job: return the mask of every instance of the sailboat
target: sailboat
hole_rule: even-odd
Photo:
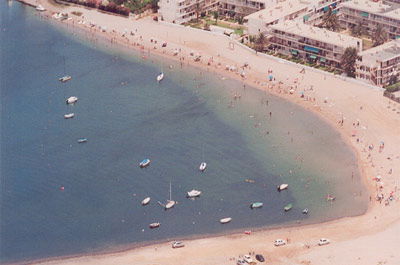
[[[170,197],[169,195],[169,200],[167,200],[167,202],[164,207],[165,207],[166,211],[167,210],[171,208],[175,206],[174,205],[176,204],[176,201],[172,200],[171,195],[171,181],[170,183],[170,188],[169,193]]]
[[[159,73],[159,74],[156,79],[158,83],[159,82],[164,78],[164,73],[163,72]]]
[[[199,167],[199,170],[203,172],[206,168],[207,167],[207,163],[205,162],[202,162]],[[204,161],[204,149],[202,144],[202,160]]]
[[[206,169],[207,165],[207,163],[206,162],[202,162],[199,167],[199,168],[200,171],[204,171]]]

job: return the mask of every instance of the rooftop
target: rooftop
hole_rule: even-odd
[[[395,19],[400,20],[400,8],[399,8],[392,10],[384,14],[387,18],[388,17]]]
[[[391,59],[400,56],[400,39],[396,39],[398,40],[393,40],[384,44],[381,45],[362,52],[358,55],[362,56],[362,61],[365,63],[373,64],[377,62],[390,60]]]
[[[263,20],[266,24],[271,23],[279,19],[297,12],[310,6],[318,4],[318,0],[285,0],[283,1],[270,2],[270,5],[266,4],[266,8],[251,14],[245,17],[247,19],[258,19]]]
[[[382,4],[381,2],[374,2],[370,0],[351,0],[353,1],[349,1],[341,3],[340,6],[354,9],[366,12],[371,13],[382,15],[386,15],[385,16],[393,11],[394,11],[393,8],[397,8],[389,5]]]
[[[300,22],[290,21],[285,21],[285,22],[270,26],[274,29],[290,33],[307,38],[319,41],[324,43],[328,43],[340,47],[357,47],[363,44],[361,39],[339,33],[320,28],[309,25],[304,24]]]

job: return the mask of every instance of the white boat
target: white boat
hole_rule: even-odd
[[[79,144],[80,143],[86,143],[88,141],[87,138],[81,138],[77,140]]]
[[[202,192],[198,190],[194,190],[194,189],[192,190],[188,192],[187,191],[187,196],[188,198],[192,198],[200,196]]]
[[[65,114],[64,117],[65,119],[69,119],[74,117],[74,113],[68,113],[70,114]]]
[[[62,82],[66,82],[72,79],[72,77],[68,75],[60,78],[59,77],[59,81]]]
[[[72,96],[70,97],[66,100],[67,105],[68,104],[73,104],[77,102],[78,100],[78,98],[74,96]]]
[[[159,82],[164,78],[164,74],[162,71],[157,77],[156,79],[158,83]]]
[[[262,202],[255,202],[251,204],[250,207],[252,209],[260,208],[264,205],[263,204]]]
[[[172,200],[171,195],[171,190],[172,186],[170,181],[170,187],[169,194],[170,196],[168,201],[167,199],[167,203],[165,205],[165,209],[167,210],[171,208],[173,208],[176,203],[176,201]]]
[[[37,11],[46,11],[46,10],[42,5],[38,5],[36,8]]]
[[[199,167],[199,168],[200,171],[204,171],[206,169],[207,165],[207,163],[206,162],[202,162]]]
[[[288,184],[282,184],[277,187],[278,191],[280,191],[284,190],[288,188]]]
[[[183,242],[181,241],[174,241],[172,244],[172,248],[180,248],[185,246]]]
[[[226,218],[220,219],[220,223],[223,224],[229,223],[232,219],[233,218],[230,217]]]
[[[144,207],[146,205],[150,202],[151,198],[150,197],[146,197],[141,203]]]
[[[150,159],[145,159],[141,161],[139,165],[141,168],[145,168],[145,167],[149,166],[149,165],[151,161]]]
[[[154,222],[156,223],[151,223],[149,226],[149,228],[154,229],[154,228],[158,228],[160,225],[160,223],[158,222]]]

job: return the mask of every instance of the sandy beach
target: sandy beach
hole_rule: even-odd
[[[39,14],[45,19],[54,20],[51,16],[56,12],[66,12],[72,18],[59,23],[71,28],[78,27],[85,30],[87,39],[96,42],[97,38],[104,37],[112,44],[118,43],[133,49],[141,50],[144,60],[149,53],[180,61],[182,66],[186,64],[195,65],[207,71],[215,71],[226,77],[241,80],[245,83],[286,99],[316,113],[338,130],[345,141],[352,147],[358,158],[361,175],[368,189],[370,196],[368,211],[362,216],[343,218],[325,223],[278,229],[272,229],[254,232],[250,236],[241,233],[224,236],[187,240],[184,248],[172,249],[170,243],[158,244],[115,253],[90,255],[79,257],[52,259],[35,264],[209,264],[236,264],[235,259],[251,252],[263,254],[269,264],[400,264],[400,246],[397,241],[400,236],[400,206],[399,202],[400,166],[400,104],[383,97],[381,89],[334,75],[292,64],[279,59],[257,54],[226,36],[166,23],[153,21],[150,16],[139,19],[116,16],[77,6],[64,6],[51,4],[47,1],[23,0],[33,5],[41,4],[48,10]],[[289,239],[287,246],[275,247],[273,242],[276,238]],[[331,244],[324,246],[318,246],[318,240],[323,237],[331,239]],[[73,11],[83,12],[81,16],[71,15]],[[194,61],[195,55],[201,55],[200,60]],[[275,80],[269,82],[268,75],[272,75]],[[162,48],[164,41],[168,45]],[[377,201],[377,196],[383,198]]]

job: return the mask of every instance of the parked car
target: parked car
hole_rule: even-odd
[[[276,239],[274,243],[275,246],[282,246],[286,244],[286,241],[282,239]]]
[[[263,256],[264,255],[258,254],[257,253],[255,257],[256,259],[256,260],[260,262],[264,262],[265,260]]]
[[[253,262],[253,261],[250,255],[244,255],[244,258],[243,258],[245,262],[247,262],[249,264]]]
[[[172,248],[179,248],[184,247],[184,243],[181,241],[174,241],[172,244]]]
[[[329,239],[323,238],[321,238],[318,243],[319,246],[326,245],[330,243]]]

